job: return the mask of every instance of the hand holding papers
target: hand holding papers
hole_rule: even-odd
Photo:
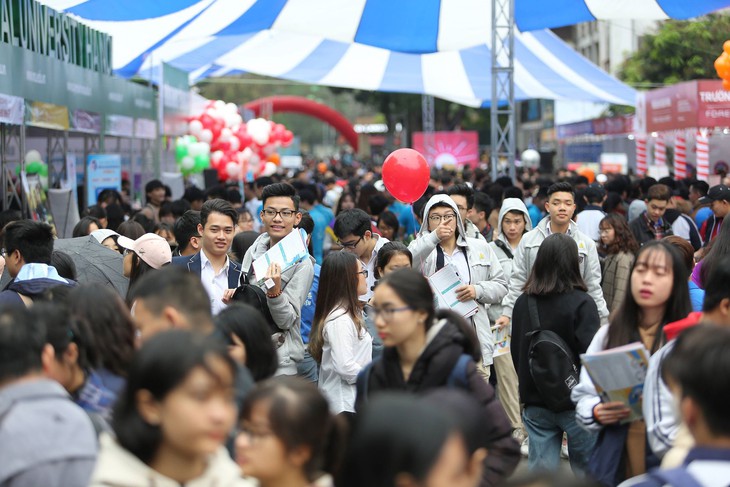
[[[451,265],[447,265],[432,275],[428,279],[430,284],[438,300],[438,307],[444,309],[450,309],[465,318],[472,316],[477,312],[478,306],[475,300],[459,301],[457,296],[456,289],[465,284],[455,271]]]
[[[267,270],[272,263],[280,264],[282,273],[309,256],[306,245],[306,232],[302,229],[295,229],[289,234],[269,249],[265,254],[253,261],[254,274],[258,282],[261,283],[266,279]]]
[[[497,357],[503,355],[511,354],[511,326],[506,326],[502,327],[496,326],[491,327],[494,338],[494,348],[493,357]]]

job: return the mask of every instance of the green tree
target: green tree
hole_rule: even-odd
[[[730,39],[730,14],[711,14],[696,20],[686,21],[669,20],[661,24],[656,33],[644,36],[639,49],[625,61],[619,74],[622,80],[635,86],[647,88],[659,85],[665,85],[697,79],[711,79],[717,77],[714,68],[714,60],[722,53],[724,41]]]

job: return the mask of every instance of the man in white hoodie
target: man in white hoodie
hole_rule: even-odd
[[[494,346],[494,341],[487,310],[490,305],[500,303],[507,293],[507,283],[497,257],[484,240],[464,236],[465,230],[456,204],[448,195],[433,195],[423,211],[423,222],[418,237],[408,246],[413,256],[413,267],[421,270],[422,274],[427,278],[446,265],[452,265],[465,284],[456,290],[459,301],[476,300],[479,306],[478,312],[469,319],[475,328],[482,349],[482,366],[479,371],[488,379]]]

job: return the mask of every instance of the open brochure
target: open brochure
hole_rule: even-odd
[[[438,301],[438,308],[443,309],[450,309],[465,318],[467,318],[475,314],[478,309],[478,304],[473,300],[462,302],[456,297],[456,289],[465,284],[454,269],[452,265],[447,265],[428,278],[430,284]]]
[[[282,273],[309,256],[306,244],[306,232],[302,229],[295,229],[289,234],[272,247],[263,255],[253,261],[253,268],[256,279],[260,284],[264,281],[269,266],[273,263],[278,263],[281,267]]]
[[[500,327],[494,326],[491,328],[494,338],[494,346],[493,357],[497,357],[503,355],[507,355],[511,353],[511,326]]]
[[[624,346],[602,351],[591,355],[581,354],[581,360],[603,402],[610,402],[617,401],[626,404],[633,412],[621,423],[628,423],[643,417],[642,408],[642,397],[645,378],[648,367],[650,354],[642,343],[636,342]]]

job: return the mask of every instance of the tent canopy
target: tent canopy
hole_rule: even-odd
[[[471,106],[483,106],[491,95],[491,0],[263,0],[167,0],[159,3],[146,0],[43,0],[49,6],[72,13],[91,26],[113,35],[114,67],[117,74],[128,78],[145,72],[164,61],[191,73],[192,80],[248,72],[308,83],[371,90],[428,94]],[[616,18],[616,12],[633,12],[648,18],[684,17],[697,15],[730,4],[728,0],[611,0],[516,0],[517,25],[533,31],[515,34],[515,98],[548,98],[633,104],[635,92],[576,53],[544,27],[567,24],[597,18]]]

